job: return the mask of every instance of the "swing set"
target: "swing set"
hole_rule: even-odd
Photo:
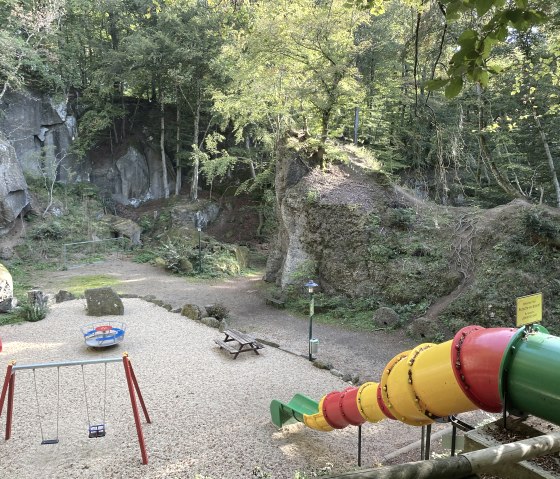
[[[29,364],[25,365],[16,365],[16,361],[12,361],[8,364],[5,378],[0,396],[0,417],[7,396],[7,403],[5,440],[9,440],[11,435],[15,382],[16,371],[27,370],[32,370],[35,395],[42,445],[57,444],[59,440],[58,435],[59,426],[60,392],[60,367],[81,366],[88,425],[89,438],[105,437],[105,418],[107,387],[107,363],[122,362],[125,373],[142,459],[142,464],[148,464],[148,458],[136,399],[137,397],[147,423],[151,423],[133,368],[127,353],[123,353],[122,358],[114,358]],[[56,435],[54,439],[45,439],[42,426],[40,405],[35,370],[45,368],[57,368],[57,388]],[[84,366],[93,364],[105,364],[105,374],[103,400],[103,419],[101,424],[92,424],[90,417],[90,408],[88,400],[87,385],[84,370]]]

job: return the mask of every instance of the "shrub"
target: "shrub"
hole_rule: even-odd
[[[31,237],[36,240],[48,240],[46,239],[56,240],[60,239],[64,237],[64,229],[60,222],[56,221],[53,221],[49,223],[42,223],[38,225],[34,228],[30,234]]]
[[[47,316],[49,308],[46,303],[37,303],[33,304],[27,303],[23,303],[19,309],[19,315],[23,320],[31,322],[35,322],[39,321],[43,319]]]
[[[212,305],[206,306],[206,310],[209,316],[217,319],[221,321],[229,316],[229,310],[226,306],[221,303],[217,303]]]

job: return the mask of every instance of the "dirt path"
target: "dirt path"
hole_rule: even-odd
[[[119,259],[112,260],[67,270],[40,274],[34,278],[35,285],[44,291],[54,293],[66,287],[70,278],[100,274],[112,276],[120,282],[115,288],[120,293],[136,294],[142,297],[150,295],[176,308],[190,302],[202,306],[218,302],[225,304],[230,309],[231,315],[229,322],[232,327],[251,333],[264,340],[277,344],[283,349],[298,354],[307,355],[308,347],[309,321],[305,316],[300,317],[266,305],[261,292],[264,285],[259,276],[240,277],[226,280],[197,282],[172,275],[161,269],[145,264],[139,264]],[[318,358],[333,365],[335,369],[345,374],[358,375],[361,383],[368,380],[379,381],[382,369],[393,356],[413,346],[418,342],[406,337],[403,331],[391,332],[380,331],[372,333],[350,331],[334,326],[315,323],[313,325],[313,336],[319,339],[320,343]]]

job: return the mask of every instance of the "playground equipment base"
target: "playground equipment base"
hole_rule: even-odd
[[[560,427],[532,416],[524,420],[509,415],[507,422],[508,430],[502,428],[503,420],[498,420],[466,433],[464,437],[464,452],[474,451],[506,443],[560,431]],[[497,466],[489,472],[503,478],[528,479],[560,479],[560,469],[557,462],[558,454],[552,454],[534,460]]]
[[[111,321],[106,321],[102,322],[96,322],[87,324],[81,327],[81,329],[84,339],[86,345],[93,348],[103,348],[115,345],[121,343],[124,339],[126,328],[126,324],[121,322]]]

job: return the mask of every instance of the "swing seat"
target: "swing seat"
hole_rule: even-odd
[[[57,439],[46,439],[41,441],[41,445],[45,445],[58,444],[59,442],[59,440]]]
[[[99,425],[95,425],[89,426],[89,438],[93,438],[104,437],[105,435],[105,427],[104,423]]]

